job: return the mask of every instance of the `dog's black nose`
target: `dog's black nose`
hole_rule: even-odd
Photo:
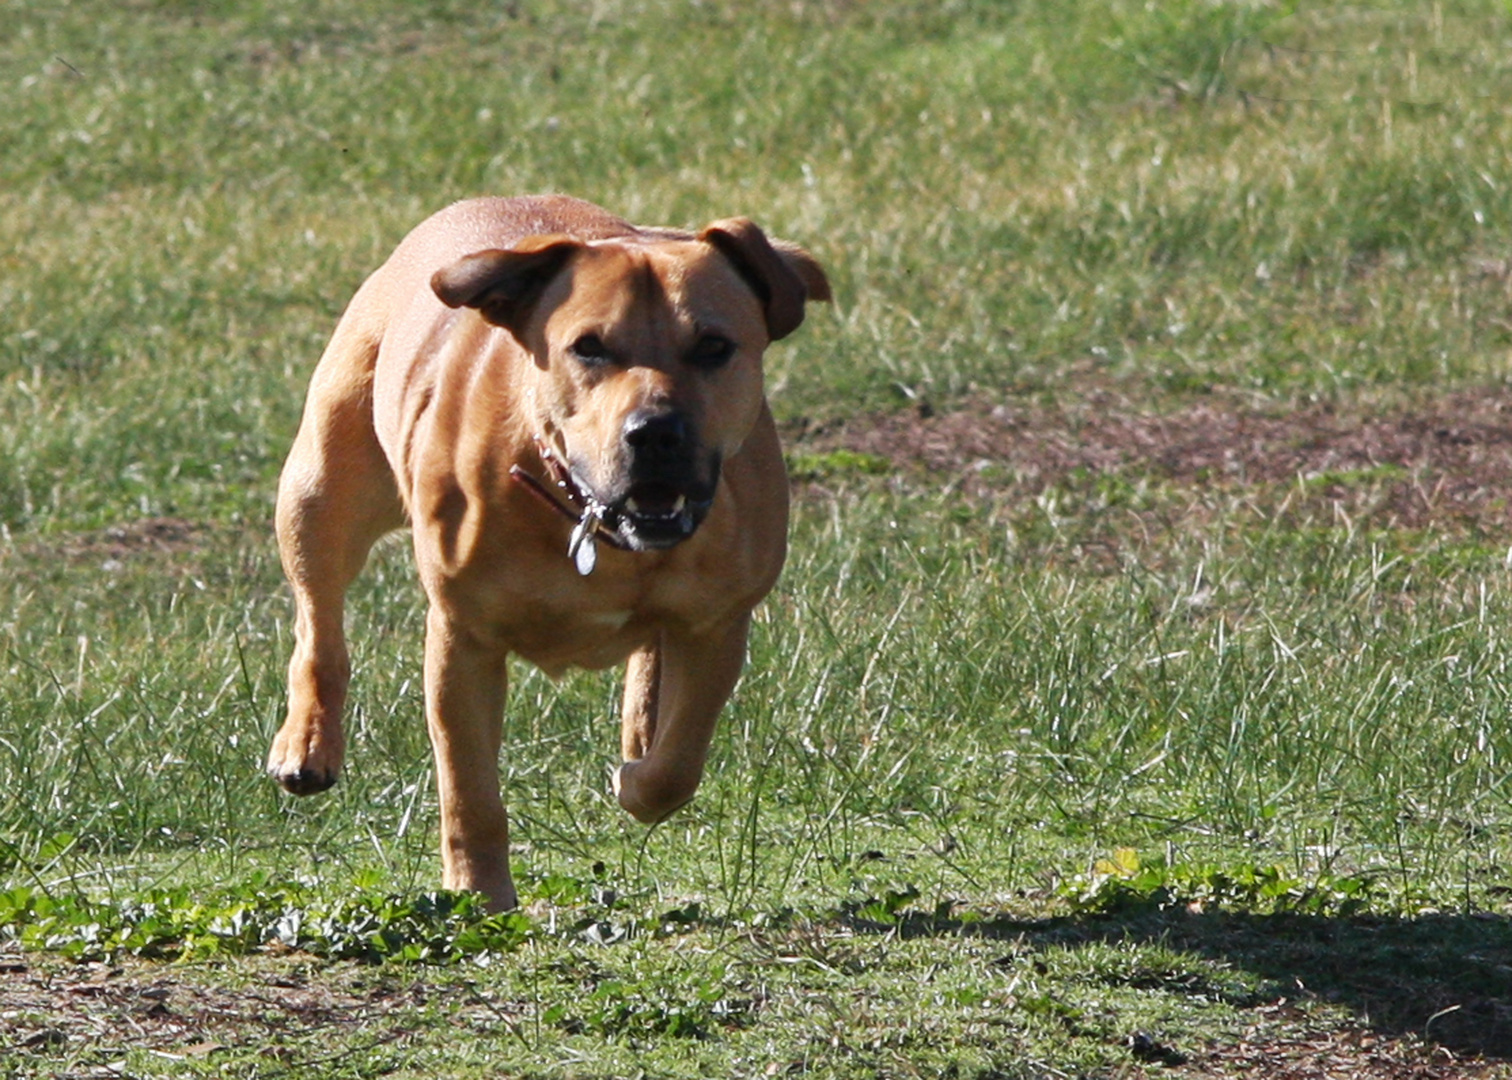
[[[682,414],[676,412],[640,410],[628,416],[623,428],[623,438],[626,445],[637,457],[654,461],[677,457],[686,451],[690,442],[690,429]]]

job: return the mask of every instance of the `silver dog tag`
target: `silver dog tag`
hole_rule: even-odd
[[[585,577],[592,573],[596,565],[596,540],[594,534],[598,525],[598,516],[589,509],[575,527],[570,537],[567,555],[572,559],[579,574]]]

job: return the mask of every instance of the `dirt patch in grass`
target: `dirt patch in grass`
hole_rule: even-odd
[[[205,525],[174,517],[151,517],[112,526],[96,532],[75,534],[66,538],[58,547],[66,557],[81,559],[122,560],[143,554],[182,554],[204,546],[209,529]]]
[[[98,529],[18,534],[7,544],[0,544],[0,567],[15,580],[46,581],[49,589],[68,588],[63,580],[151,583],[190,580],[200,584],[230,578],[244,580],[267,572],[269,565],[277,565],[271,522],[237,523],[197,521],[168,515],[121,521]]]
[[[796,468],[799,483],[824,484],[826,461],[884,463],[898,475],[951,487],[969,500],[1031,498],[1049,489],[1114,479],[1204,495],[1223,493],[1259,498],[1267,510],[1322,506],[1360,526],[1403,529],[1454,528],[1483,533],[1512,532],[1512,515],[1507,496],[1512,469],[1512,391],[1496,388],[1452,394],[1376,412],[1319,403],[1285,410],[1249,407],[1217,396],[1156,415],[1113,392],[1094,391],[1064,408],[979,400],[938,415],[927,408],[858,417],[818,428],[793,423],[785,434],[819,469]]]
[[[158,516],[124,522],[96,530],[67,533],[60,536],[18,538],[10,553],[24,559],[62,559],[71,563],[99,563],[109,567],[145,557],[164,556],[175,557],[201,551],[209,542],[212,531],[210,526],[175,517]]]
[[[1386,1038],[1367,1029],[1353,1026],[1323,1032],[1294,1026],[1302,1016],[1285,1004],[1261,1010],[1256,1023],[1237,1044],[1218,1047],[1194,1056],[1171,1075],[1183,1077],[1226,1078],[1252,1080],[1472,1080],[1506,1074],[1495,1064],[1461,1058],[1443,1047],[1424,1043],[1418,1038]]]
[[[230,1052],[260,1060],[276,1072],[330,1062],[402,1040],[413,1031],[414,1015],[441,991],[414,983],[402,984],[372,970],[288,962],[240,962],[231,977],[212,968],[186,970],[143,962],[69,964],[60,960],[0,953],[0,1058],[45,1075],[77,1077],[120,1076],[128,1049],[168,1062],[213,1059]],[[468,1001],[451,1002],[459,1013],[467,1012]]]

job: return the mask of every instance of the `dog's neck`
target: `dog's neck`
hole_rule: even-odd
[[[551,483],[532,475],[517,464],[510,466],[510,476],[567,520],[574,522],[575,526],[569,539],[567,554],[581,575],[588,576],[596,566],[596,543],[601,541],[618,550],[629,550],[628,545],[612,530],[603,524],[605,507],[573,477],[570,468],[543,437],[535,436],[535,447],[543,468]]]

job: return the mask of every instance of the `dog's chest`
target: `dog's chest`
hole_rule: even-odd
[[[621,663],[631,652],[654,639],[660,627],[676,615],[665,606],[666,597],[648,581],[606,572],[604,567],[587,578],[579,576],[564,555],[546,565],[537,562],[498,574],[485,584],[474,577],[452,599],[467,599],[453,607],[483,639],[491,639],[554,677],[572,667],[599,669]]]
[[[629,654],[655,637],[655,623],[629,610],[596,610],[559,614],[536,621],[514,623],[505,630],[510,650],[555,678],[571,668],[602,669],[622,663]]]

